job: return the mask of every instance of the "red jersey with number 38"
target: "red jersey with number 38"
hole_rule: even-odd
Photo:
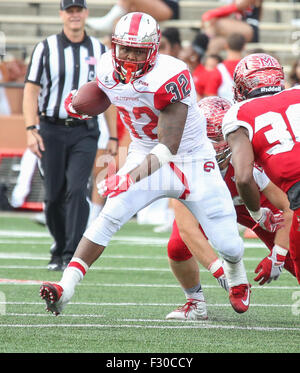
[[[256,162],[262,167],[270,179],[285,192],[294,184],[300,180],[300,86],[285,90],[279,93],[252,99],[233,105],[225,115],[223,121],[223,133],[225,137],[231,132],[235,131],[238,127],[242,126],[248,129],[249,134],[249,138],[252,144]]]
[[[197,103],[197,97],[194,85],[189,71],[186,64],[180,60],[167,55],[158,54],[154,68],[141,77],[127,84],[122,83],[117,77],[113,67],[111,53],[110,51],[102,55],[98,63],[97,70],[97,81],[99,86],[108,96],[111,102],[116,106],[122,121],[129,131],[132,140],[131,149],[135,149],[141,152],[148,153],[158,142],[157,128],[160,112],[170,104],[178,102],[182,102],[188,106],[188,113],[180,145],[177,154],[180,156],[199,150],[204,158],[216,155],[206,133],[206,122],[204,117],[201,113]]]

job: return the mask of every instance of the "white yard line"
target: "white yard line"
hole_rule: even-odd
[[[155,287],[156,288],[179,288],[179,284],[151,284],[119,283],[114,284],[108,283],[100,283],[82,282],[77,286],[84,287],[116,287],[120,288],[124,287],[151,288]],[[14,279],[0,278],[0,286],[3,285],[40,285],[45,280],[30,280]],[[272,290],[299,290],[299,286],[268,286],[270,285],[264,287],[260,286],[252,286],[251,289]],[[216,289],[221,289],[220,285],[202,285],[203,289],[209,289],[207,288]]]
[[[34,260],[49,260],[50,256],[50,254],[40,255],[42,254],[29,254],[25,252],[0,252],[0,259],[11,259]],[[163,260],[167,260],[167,253],[164,254],[166,255],[129,255],[131,254],[126,255],[112,254],[112,255],[104,253],[101,258],[118,259],[129,259],[127,260],[136,259]],[[248,257],[246,256],[242,259],[245,261],[255,261],[260,260],[263,258],[264,254],[265,253],[263,253],[262,257]]]
[[[129,271],[134,272],[167,272],[172,273],[169,267],[164,268],[150,267],[124,267],[98,266],[94,266],[89,269],[89,271],[116,271],[121,272],[121,271],[125,272]],[[21,265],[0,265],[0,269],[13,269],[34,270],[45,270],[45,266],[41,266]],[[253,275],[253,270],[246,270],[246,273],[252,273]],[[202,272],[209,272],[205,269],[203,269]],[[289,272],[284,272],[287,273]]]
[[[170,272],[170,268],[164,268],[144,267],[104,267],[94,266],[89,269],[89,271],[97,270],[98,271],[146,271],[153,272],[151,271],[158,272]],[[36,269],[45,269],[45,266],[38,266],[18,265],[0,265],[0,269],[29,269],[27,270]]]
[[[132,272],[167,272],[171,274],[173,274],[172,273],[169,267],[162,268],[152,267],[121,267],[115,266],[117,267],[107,266],[94,266],[89,269],[89,271],[103,271]],[[0,265],[0,269],[8,270],[11,269],[15,269],[30,270],[28,271],[35,270],[45,270],[46,268],[45,266],[23,265]],[[246,273],[253,274],[253,270],[246,270]],[[282,275],[286,275],[286,274],[290,275],[287,271],[283,271]],[[209,271],[203,268],[200,272],[207,272]]]
[[[17,238],[17,237],[26,238],[26,237],[31,238],[51,238],[50,234],[48,232],[30,231],[24,231],[6,230],[0,230],[0,237]]]
[[[44,241],[36,240],[31,240],[13,239],[0,239],[0,244],[4,245],[17,245],[15,244],[22,245],[38,245],[38,246],[42,245],[51,246],[51,245],[53,241],[48,241],[42,240]]]
[[[50,256],[50,254],[30,254],[23,252],[11,252],[7,253],[3,252],[0,252],[0,259],[7,259],[42,260],[49,260]],[[116,259],[145,259],[154,260],[152,259],[159,260],[167,260],[167,253],[164,254],[166,255],[129,255],[131,254],[126,255],[112,254],[111,255],[104,252],[104,253],[101,258]],[[253,261],[260,260],[263,258],[263,254],[262,257],[248,257],[246,256],[242,259],[245,261]]]
[[[9,328],[38,328],[42,329],[51,328],[59,328],[63,327],[68,328],[110,328],[124,328],[131,329],[129,328],[141,329],[139,328],[146,329],[217,329],[236,330],[259,331],[268,332],[281,331],[300,331],[300,328],[276,327],[245,326],[214,324],[210,324],[203,322],[198,322],[197,324],[191,325],[152,325],[122,324],[80,324],[38,324],[0,324],[0,327]],[[147,322],[157,322],[154,320],[144,320]],[[128,322],[129,320],[123,320]]]
[[[171,307],[178,306],[178,302],[174,303],[149,303],[137,302],[139,303],[133,302],[68,302],[68,307],[73,305],[77,307],[82,305],[85,306],[96,306],[103,307],[107,306],[112,307],[129,307],[127,306],[134,307]],[[44,305],[44,302],[28,302],[6,301],[4,302],[0,301],[0,304],[13,305]],[[251,307],[265,307],[282,308],[291,307],[291,304],[259,304],[251,303]],[[209,307],[231,307],[230,303],[218,304],[213,304],[207,303],[206,305]],[[1,322],[1,316],[0,319]]]
[[[168,238],[151,237],[135,236],[120,236],[116,235],[112,237],[111,242],[118,242],[131,243],[139,245],[151,245],[166,246],[168,242]],[[10,240],[12,244],[21,242],[17,240],[11,240],[14,238],[27,238],[25,237],[32,238],[48,238],[52,240],[51,236],[47,232],[25,231],[20,231],[0,230],[0,237],[7,237],[3,243],[9,243]],[[259,247],[267,248],[262,242],[258,242],[246,241],[245,247],[250,248],[261,248]]]
[[[117,236],[112,237],[112,241],[118,241],[134,243],[148,245],[166,245],[168,241],[168,238],[149,237],[137,236],[119,236],[115,235]],[[45,232],[27,231],[16,231],[4,230],[0,230],[0,237],[6,237],[10,239],[15,238],[48,238],[52,239],[49,233]]]

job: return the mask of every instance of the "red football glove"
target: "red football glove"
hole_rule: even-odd
[[[262,285],[266,283],[270,283],[273,280],[277,280],[281,273],[283,268],[286,256],[288,250],[277,246],[274,246],[270,254],[260,262],[255,270],[255,273],[259,273],[257,277],[253,280],[259,282],[259,285]]]
[[[82,120],[92,119],[90,118],[93,118],[85,114],[78,114],[73,107],[72,102],[74,95],[75,97],[78,91],[76,90],[72,90],[69,94],[65,100],[64,105],[65,109],[67,112],[68,116],[69,116]]]
[[[258,220],[254,219],[257,223],[252,229],[252,230],[256,228],[258,225],[262,228],[268,231],[273,233],[283,226],[283,220],[284,222],[283,213],[275,214],[268,208],[261,208],[260,210],[262,214],[260,218]],[[251,217],[252,216],[253,219],[253,217],[250,212]]]
[[[116,174],[107,178],[102,181],[97,185],[98,191],[99,194],[104,197],[114,197],[123,192],[127,191],[132,184],[134,184],[134,182],[129,174],[122,175],[118,175]]]

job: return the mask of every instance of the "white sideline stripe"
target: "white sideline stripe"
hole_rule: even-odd
[[[204,327],[213,327],[218,328],[216,327],[229,328],[245,328],[251,330],[254,328],[259,328],[260,331],[262,329],[267,330],[274,330],[272,329],[281,330],[287,330],[300,331],[300,328],[294,327],[244,327],[230,326],[215,324],[210,324],[213,322],[209,320],[177,320],[155,319],[121,319],[117,318],[115,322],[128,322],[151,323],[170,323],[191,324],[195,327],[203,326]],[[58,318],[69,318],[67,317],[74,318],[101,318],[105,317],[104,315],[86,314],[60,314]],[[48,313],[39,314],[31,313],[8,313],[4,316],[23,317],[49,317]]]
[[[141,271],[142,272],[167,272],[172,273],[169,267],[165,268],[143,267],[106,267],[94,266],[89,269],[89,271],[133,271],[137,272]],[[45,270],[45,266],[36,266],[16,265],[0,265],[0,269],[22,269],[26,270],[39,269]],[[253,275],[253,270],[246,270],[246,273],[252,273]],[[203,268],[202,272],[208,272],[208,270],[204,269]],[[287,273],[289,272],[284,272]]]
[[[130,236],[116,236],[118,235],[112,237],[111,241],[119,241],[124,242],[135,243],[139,245],[163,245],[165,246],[168,242],[169,238],[148,237]],[[0,237],[8,237],[9,241],[12,238],[23,237],[23,238],[27,237],[32,238],[48,238],[52,239],[48,232],[24,231],[20,231],[0,230]],[[253,247],[255,248],[266,247],[264,243],[258,241],[258,242],[245,241],[245,247],[251,248]],[[16,240],[12,243],[18,243],[21,241]],[[2,243],[8,243],[7,241]]]
[[[179,284],[138,284],[122,283],[118,284],[102,283],[96,283],[84,282],[77,285],[83,287],[119,287],[117,288],[124,287],[136,287],[145,288],[149,287],[150,288],[154,287],[159,288],[179,288]],[[45,281],[39,280],[30,280],[8,279],[0,279],[0,285],[40,285]],[[252,286],[251,289],[275,290],[299,290],[299,286],[269,286],[269,285],[265,287],[261,286]],[[212,289],[221,289],[220,285],[202,285],[202,288],[205,289],[211,288]]]
[[[49,317],[49,313],[46,312],[42,314],[34,313],[6,313],[5,316],[9,316],[28,317]],[[105,315],[95,314],[59,314],[60,318],[63,317],[68,317],[93,318],[101,318],[105,317]],[[120,320],[116,319],[116,321],[122,321]]]
[[[33,241],[25,240],[27,241],[22,240],[0,239],[0,244],[5,244],[9,245],[11,244],[30,245],[34,245],[43,246],[41,245],[49,246],[54,242],[52,241]],[[266,245],[264,243],[260,242],[252,242],[244,241],[244,246],[246,249],[259,248],[263,248],[267,249]],[[125,243],[129,242],[135,244],[140,245],[147,245],[147,244],[151,245],[152,243],[148,241],[143,241],[142,237],[137,241],[134,239],[133,243],[129,237],[128,240],[123,239],[119,240],[116,238],[112,238],[111,242],[112,241],[119,241]],[[167,239],[165,242],[161,243],[157,243],[157,245],[162,246],[166,246],[168,241]]]
[[[1,252],[0,255],[0,259],[11,259],[34,260],[49,260],[50,258],[49,254],[47,255],[34,254],[22,253],[9,253]],[[167,252],[166,255],[157,256],[137,255],[120,255],[116,254],[111,255],[104,253],[102,256],[103,260],[104,258],[113,259],[129,259],[127,260],[136,259],[163,260],[167,260]],[[263,259],[263,254],[262,257],[258,258],[259,257],[244,257],[243,260],[246,261],[257,261]]]
[[[300,331],[300,328],[271,327],[247,327],[232,325],[226,325],[216,324],[218,325],[206,324],[198,321],[198,324],[194,325],[173,325],[175,326],[167,325],[139,325],[131,324],[133,325],[121,324],[29,324],[25,325],[21,324],[0,324],[0,327],[11,328],[59,328],[63,327],[68,328],[131,328],[154,329],[222,329],[233,330],[264,331]],[[146,320],[146,322],[150,322],[153,320]]]
[[[7,237],[11,238],[20,237],[24,237],[35,238],[33,237],[40,238],[44,237],[47,238],[51,238],[51,235],[47,232],[28,231],[23,231],[5,230],[0,230],[0,237]]]
[[[9,253],[1,252],[0,255],[0,259],[14,259],[35,260],[48,260],[50,259],[50,255],[31,254],[25,253]],[[152,259],[167,260],[167,255],[156,256],[138,255],[106,255],[106,253],[102,254],[102,258],[119,259]]]
[[[135,306],[139,307],[143,306],[151,307],[149,306],[160,307],[171,307],[178,306],[178,302],[176,303],[146,303],[124,302],[117,303],[103,302],[68,302],[68,306],[74,305],[78,306],[82,305],[87,306],[114,306],[118,307],[123,306]],[[251,303],[250,307],[269,307],[280,308],[291,307],[291,304],[255,304]],[[43,305],[46,303],[38,302],[17,302],[8,301],[4,302],[0,302],[0,304],[13,305]],[[228,302],[224,304],[205,304],[209,307],[232,307]]]
[[[139,245],[143,244],[156,245],[166,245],[168,241],[168,238],[147,237],[129,236],[116,236],[112,237],[111,241],[121,241],[125,242],[138,243]],[[47,232],[25,231],[16,231],[4,230],[0,230],[0,237],[16,238],[19,237],[26,238],[24,237],[35,238],[48,238],[52,239],[49,233]],[[17,240],[16,243],[18,242]]]
[[[137,268],[139,267],[95,267],[90,267],[89,271],[95,270],[108,271],[106,270],[113,271],[145,271],[164,272],[170,272],[170,268],[161,268],[143,267]],[[16,265],[1,265],[0,269],[42,269],[46,270],[44,266],[36,266]]]
[[[48,246],[52,244],[54,242],[52,241],[39,241],[35,240],[33,241],[25,240],[27,241],[21,240],[0,239],[0,244],[14,244],[31,245],[38,245],[38,246],[42,245],[46,245]]]

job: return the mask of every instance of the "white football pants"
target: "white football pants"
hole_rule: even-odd
[[[236,218],[236,214],[230,193],[220,173],[219,168],[214,158],[208,159],[201,159],[198,153],[198,158],[194,156],[193,161],[183,161],[165,165],[151,175],[134,184],[126,191],[113,198],[108,198],[106,203],[100,214],[88,228],[83,235],[93,242],[103,246],[107,246],[112,236],[140,210],[160,198],[166,197],[178,199],[192,212],[201,225],[210,242],[223,258],[233,263],[237,262],[242,258],[244,249],[242,239],[239,234]],[[125,174],[141,163],[146,155],[135,152],[131,152],[128,156],[125,164],[118,173]]]

